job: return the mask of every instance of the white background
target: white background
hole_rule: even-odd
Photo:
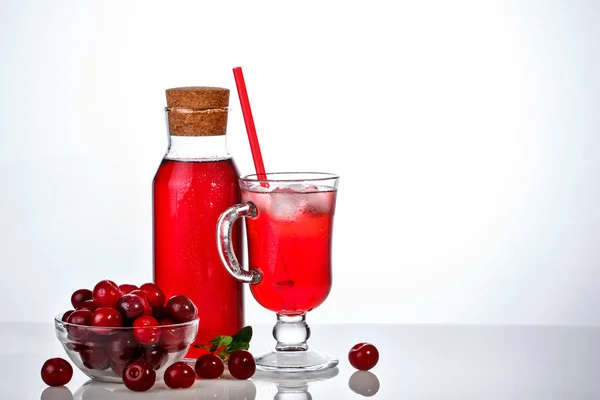
[[[328,2],[190,1],[1,1],[0,6],[0,292],[0,320],[46,320],[67,308],[71,291],[105,278],[140,284],[152,278],[151,181],[167,145],[163,111],[165,88],[189,85],[214,85],[235,88],[230,68],[243,65],[267,170],[323,170],[342,175],[334,235],[334,287],[328,301],[308,317],[311,322],[487,323],[514,324],[600,324],[600,157],[600,1],[578,1]],[[229,145],[242,174],[251,173],[253,168],[236,92],[231,97]],[[274,317],[247,297],[247,323],[271,322]]]

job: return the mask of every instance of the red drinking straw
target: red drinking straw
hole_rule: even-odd
[[[266,175],[263,161],[257,136],[249,100],[243,75],[242,68],[240,67],[233,68],[233,72],[240,101],[242,111],[248,136],[252,155],[257,176],[259,180],[266,180]]]

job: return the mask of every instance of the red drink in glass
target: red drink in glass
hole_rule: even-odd
[[[246,219],[247,226],[249,263],[250,269],[260,271],[262,275],[262,283],[250,286],[253,296],[264,307],[280,314],[291,315],[303,314],[319,306],[327,297],[331,288],[331,238],[336,192],[329,190],[320,190],[314,186],[301,188],[297,191],[287,188],[265,192],[263,187],[257,186],[255,191],[242,189],[242,198],[244,202],[252,202],[258,208],[258,217]]]
[[[333,174],[292,172],[288,173],[268,173],[264,176],[248,175],[240,179],[243,203],[229,207],[219,218],[217,226],[218,251],[224,267],[238,281],[250,284],[252,294],[262,306],[277,313],[277,322],[272,332],[276,342],[275,350],[255,359],[257,369],[267,371],[290,372],[306,372],[334,368],[340,361],[334,357],[309,349],[307,342],[311,332],[306,322],[306,314],[321,304],[327,298],[332,284],[331,269],[331,248],[333,224],[339,176]],[[234,232],[238,218],[245,218],[247,226],[249,269],[243,269],[233,245]]]

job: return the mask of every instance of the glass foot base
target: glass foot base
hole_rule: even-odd
[[[336,367],[340,361],[334,357],[316,352],[311,350],[306,351],[273,351],[266,354],[255,359],[257,370],[263,371],[286,372],[300,372],[321,371]]]

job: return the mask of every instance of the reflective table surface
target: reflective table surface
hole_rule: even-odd
[[[310,375],[280,375],[257,373],[251,380],[242,381],[231,379],[197,380],[192,388],[184,390],[170,390],[160,381],[149,392],[137,393],[127,390],[123,385],[94,382],[75,368],[73,379],[65,388],[47,388],[40,377],[40,369],[46,359],[67,356],[56,338],[52,323],[0,323],[0,394],[2,399],[70,400],[75,399],[209,399],[239,400],[248,399],[358,399],[366,397],[381,399],[600,399],[600,327],[453,326],[431,325],[313,325],[309,342],[314,348],[337,356],[341,360],[337,369]],[[364,341],[374,343],[380,351],[380,362],[369,372],[358,372],[351,367],[347,358],[348,351],[355,344]],[[255,334],[250,349],[256,356],[270,350],[274,345],[270,326],[254,326]]]

